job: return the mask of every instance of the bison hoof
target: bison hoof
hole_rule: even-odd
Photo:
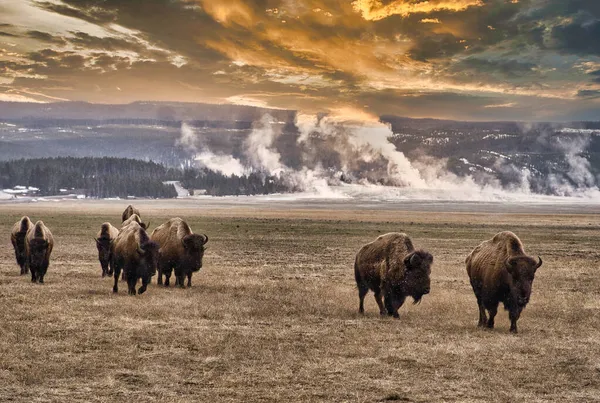
[[[146,287],[143,286],[138,289],[138,294],[142,294],[146,291]]]
[[[113,293],[117,293],[118,292],[118,288],[117,287],[113,287]]]

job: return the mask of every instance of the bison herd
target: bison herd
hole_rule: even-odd
[[[118,291],[119,276],[127,280],[129,295],[144,294],[153,275],[158,271],[158,283],[169,287],[171,274],[175,273],[175,285],[180,287],[191,286],[192,274],[201,269],[208,236],[194,233],[186,222],[180,218],[172,218],[147,235],[148,224],[142,221],[140,212],[130,204],[122,214],[121,228],[117,228],[108,222],[103,223],[95,239],[103,276],[114,275],[113,293]],[[526,254],[522,243],[514,233],[505,230],[476,246],[466,258],[466,268],[479,308],[479,327],[493,328],[498,306],[501,302],[509,314],[511,332],[517,333],[517,321],[530,298],[535,273],[542,264],[541,257],[536,259]],[[429,252],[415,248],[409,236],[403,233],[388,233],[363,246],[355,256],[354,271],[359,297],[359,312],[364,314],[364,299],[369,290],[373,291],[381,315],[399,316],[398,310],[409,296],[417,304],[430,290],[430,276],[433,257]],[[37,221],[34,225],[26,215],[13,226],[11,239],[21,274],[31,273],[31,281],[42,283],[48,267],[54,243],[52,234],[42,221]],[[142,284],[136,292],[138,279]]]

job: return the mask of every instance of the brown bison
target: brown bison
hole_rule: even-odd
[[[128,285],[128,292],[131,296],[136,294],[135,286],[139,278],[142,280],[142,286],[138,289],[137,293],[141,294],[146,291],[147,286],[150,282],[152,276],[155,274],[158,257],[158,244],[150,240],[145,230],[137,222],[133,222],[128,225],[123,227],[113,242],[113,252],[112,256],[114,268],[114,281],[113,292],[118,292],[118,279],[123,269],[127,279]]]
[[[508,312],[511,323],[510,331],[517,334],[517,321],[530,298],[535,272],[542,264],[541,258],[536,259],[526,255],[522,243],[514,233],[507,231],[496,234],[492,239],[483,242],[474,249],[466,259],[465,263],[472,287],[476,297],[479,309],[479,319],[478,326],[494,327],[494,319],[497,313],[498,305],[501,301]],[[489,312],[489,320],[486,316],[486,308]]]
[[[14,249],[17,262],[20,267],[20,275],[27,274],[28,270],[26,259],[26,251],[25,240],[27,232],[33,225],[31,221],[28,216],[23,216],[19,221],[15,223],[12,229],[11,236],[11,241]]]
[[[143,223],[140,216],[137,214],[131,214],[122,224],[122,228],[123,228],[128,225],[132,222],[135,222],[139,224],[143,229],[147,230],[149,226],[149,223]]]
[[[363,246],[356,255],[354,267],[356,281],[359,293],[359,312],[364,314],[364,298],[369,289],[373,290],[381,315],[388,314],[398,319],[398,310],[403,304],[407,296],[413,297],[415,303],[420,302],[422,296],[430,292],[430,275],[433,258],[431,254],[422,250],[415,250],[410,238],[405,233],[390,233],[380,236],[374,241]],[[381,298],[383,292],[383,304]]]
[[[128,205],[122,214],[122,222],[124,222],[128,219],[134,214],[137,214],[141,219],[141,215],[138,209],[137,209],[131,205]]]
[[[95,239],[102,271],[102,277],[113,275],[112,252],[112,241],[117,237],[119,230],[108,222],[104,222]]]
[[[54,246],[54,242],[52,234],[42,221],[37,221],[35,225],[29,228],[26,235],[26,256],[27,264],[31,273],[31,282],[38,282],[43,285],[43,280],[49,266],[50,256]]]
[[[169,286],[170,278],[172,270],[174,269],[176,281],[175,285],[184,286],[184,277],[187,276],[187,286],[191,287],[192,273],[199,271],[202,267],[202,261],[208,236],[193,233],[187,223],[180,218],[173,218],[158,227],[152,232],[151,239],[160,245],[159,253],[158,272],[158,284],[162,284],[162,275],[165,274],[165,286]]]

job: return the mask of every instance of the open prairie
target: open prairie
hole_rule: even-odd
[[[0,401],[204,401],[489,402],[600,402],[600,230],[597,209],[576,208],[569,214],[549,207],[518,214],[519,207],[499,213],[458,211],[438,205],[432,207],[373,209],[358,205],[341,208],[324,203],[314,208],[297,205],[244,205],[178,201],[135,201],[151,229],[174,215],[186,219],[194,231],[210,235],[202,271],[194,275],[192,289],[158,288],[155,277],[146,294],[128,297],[126,284],[121,281],[119,294],[112,294],[112,279],[102,278],[93,237],[104,220],[120,225],[120,214],[128,202],[84,202],[3,204],[0,211]],[[535,279],[531,300],[520,319],[518,335],[509,334],[508,313],[500,310],[494,331],[477,329],[477,308],[463,262],[473,247],[502,230],[511,230],[521,238],[528,253],[541,256],[544,262]],[[372,293],[367,294],[365,316],[358,315],[358,298],[352,268],[355,251],[378,235],[392,231],[407,232],[417,246],[434,254],[431,291],[418,306],[407,302],[400,310],[400,319],[380,318]],[[55,247],[44,285],[30,283],[29,276],[19,276],[9,236],[12,225],[24,214],[44,221],[54,234]]]

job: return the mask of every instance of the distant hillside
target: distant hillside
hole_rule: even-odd
[[[243,105],[190,103],[176,102],[136,102],[128,104],[95,104],[83,102],[32,103],[10,102],[0,102],[0,119],[7,120],[19,119],[36,120],[60,119],[69,120],[92,120],[96,121],[107,120],[120,120],[127,119],[171,121],[193,120],[234,122],[239,121],[251,122],[268,113],[280,121],[294,121],[295,111],[261,108]]]
[[[587,189],[597,189],[600,182],[600,122],[543,123],[501,122],[469,122],[384,116],[380,120],[391,127],[352,127],[332,121],[313,127],[308,134],[295,124],[295,112],[239,106],[141,102],[127,105],[96,105],[81,103],[31,104],[10,104],[12,112],[6,112],[6,103],[0,103],[0,162],[17,158],[80,157],[113,157],[152,161],[179,171],[196,167],[197,172],[186,178],[186,186],[197,189],[209,189],[210,194],[250,194],[300,190],[341,183],[382,184],[402,187],[407,186],[441,187],[456,184],[446,182],[455,176],[473,181],[479,186],[510,189],[527,189],[536,193],[563,195],[579,194]],[[283,171],[286,178],[280,184],[276,181]],[[224,180],[234,172],[238,179]],[[267,111],[274,119],[263,119]],[[272,181],[266,186],[265,177]]]

